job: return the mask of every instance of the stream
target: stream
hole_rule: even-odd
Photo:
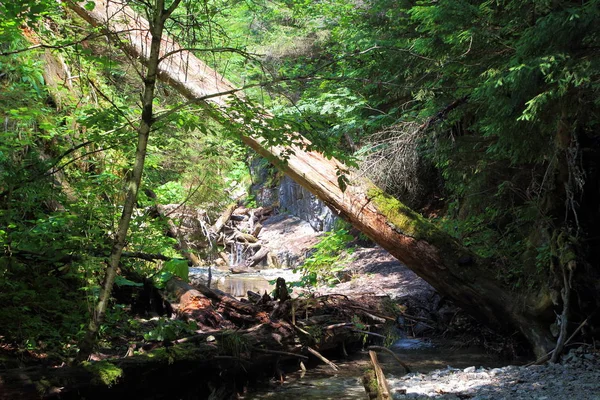
[[[362,351],[344,359],[333,360],[341,370],[335,372],[328,365],[321,364],[304,372],[299,371],[288,374],[284,383],[272,381],[269,386],[246,394],[243,399],[249,400],[272,399],[276,400],[301,399],[312,400],[341,399],[365,399],[365,391],[361,379],[365,370],[371,368],[368,352]],[[442,340],[431,341],[426,339],[404,338],[395,342],[390,348],[394,352],[416,372],[426,373],[438,369],[443,369],[448,367],[461,368],[472,366],[491,368],[505,366],[507,361],[476,347],[464,348],[454,341]],[[234,274],[211,267],[211,287],[224,291],[236,297],[245,297],[248,290],[258,293],[270,292],[274,287],[273,281],[278,277],[283,277],[289,282],[300,279],[300,274],[294,272],[290,269],[268,269],[252,273]],[[389,354],[379,353],[378,357],[384,371],[389,378],[403,376],[404,370]],[[203,267],[190,268],[190,279],[207,282],[210,269]]]
[[[331,399],[340,400],[365,399],[366,395],[361,379],[365,370],[371,368],[368,352],[362,351],[342,360],[333,360],[341,371],[335,372],[328,366],[322,364],[305,372],[300,371],[287,375],[285,383],[271,382],[269,387],[248,394],[244,399],[249,400],[271,399],[276,400],[300,399],[313,400],[324,400]],[[486,353],[481,348],[457,348],[455,343],[444,341],[429,342],[417,339],[406,338],[398,341],[390,348],[404,361],[411,367],[412,371],[424,373],[450,366],[457,368],[465,368],[470,366],[495,367],[505,366],[507,361]],[[378,359],[388,379],[404,375],[404,370],[391,356],[384,353],[378,353]]]
[[[212,267],[210,271],[211,280],[210,284],[210,288],[217,289],[227,293],[237,298],[246,297],[249,290],[262,295],[265,291],[269,294],[275,287],[274,281],[279,277],[283,277],[288,282],[298,281],[302,275],[299,273],[295,273],[290,269],[268,269],[257,271],[252,273],[232,274],[228,271]],[[209,277],[209,267],[191,267],[189,270],[189,277],[191,282],[200,281],[204,284],[207,284]]]

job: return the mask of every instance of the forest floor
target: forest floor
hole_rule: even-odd
[[[409,296],[418,298],[424,301],[432,299],[436,292],[430,285],[379,246],[372,247],[357,247],[352,254],[352,261],[344,269],[346,280],[333,287],[321,287],[317,289],[321,294],[336,293],[350,295],[359,294],[363,295],[370,294],[378,296],[388,296],[393,299],[401,299]]]

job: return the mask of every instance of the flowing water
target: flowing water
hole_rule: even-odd
[[[321,365],[304,373],[300,371],[287,376],[284,383],[272,382],[269,387],[256,391],[245,396],[244,400],[260,400],[264,399],[281,400],[297,399],[316,400],[343,400],[366,399],[366,393],[361,380],[364,371],[372,367],[367,352],[361,352],[346,359],[334,361],[341,370],[336,372],[326,365]],[[456,368],[464,368],[470,366],[497,367],[506,365],[506,361],[485,353],[481,348],[458,348],[449,342],[439,341],[434,343],[418,339],[406,338],[398,341],[390,348],[415,372],[427,372],[437,369],[442,369],[450,365]],[[379,353],[378,358],[387,377],[400,376],[404,374],[404,370],[393,357],[384,353]]]
[[[296,274],[290,269],[268,269],[251,273],[236,274],[232,274],[228,272],[214,267],[210,268],[210,275],[208,267],[192,267],[189,271],[191,282],[200,281],[206,285],[210,277],[210,287],[230,294],[235,297],[246,297],[248,291],[252,291],[256,293],[263,294],[264,292],[271,293],[275,286],[274,282],[278,277],[282,277],[288,282],[296,281],[300,279],[300,274]]]

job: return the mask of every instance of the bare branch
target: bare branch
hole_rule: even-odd
[[[162,56],[158,61],[161,62],[173,55],[182,52],[200,52],[219,53],[223,53],[227,52],[239,54],[249,59],[256,60],[256,57],[262,56],[260,54],[250,53],[236,48],[228,47],[202,48],[195,48],[179,48],[168,52]]]

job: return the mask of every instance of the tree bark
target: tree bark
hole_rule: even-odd
[[[386,195],[369,181],[354,174],[338,160],[325,158],[322,154],[314,151],[305,151],[303,146],[271,146],[265,139],[253,134],[251,127],[245,126],[244,132],[239,131],[241,140],[319,198],[334,211],[388,251],[429,283],[441,293],[450,297],[457,303],[484,323],[503,330],[519,329],[529,341],[537,354],[545,354],[554,344],[549,328],[552,304],[548,296],[513,292],[495,279],[495,272],[491,262],[479,258],[451,237],[440,231],[422,217],[398,201]],[[233,85],[188,51],[184,50],[171,38],[163,37],[162,55],[165,59],[158,71],[159,78],[170,84],[183,95],[194,102],[211,102],[213,110],[226,111],[228,103],[237,92]],[[92,12],[77,3],[71,3],[71,7],[94,26],[102,26],[112,34],[120,32],[127,39],[120,42],[123,49],[143,63],[148,63],[148,40],[144,33],[149,24],[130,9],[110,0],[96,0],[96,6]],[[348,179],[345,191],[340,188],[339,173],[345,174]],[[288,132],[296,143],[309,143],[294,132]],[[266,111],[255,118],[271,119]]]

